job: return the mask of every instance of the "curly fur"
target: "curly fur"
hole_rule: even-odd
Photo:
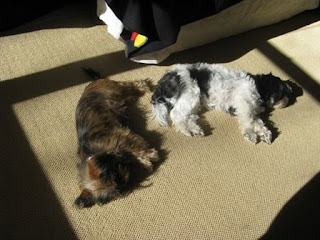
[[[168,126],[171,119],[177,130],[188,136],[204,136],[204,132],[197,123],[198,115],[199,110],[204,107],[209,110],[219,110],[236,116],[239,122],[241,131],[245,138],[255,144],[259,139],[264,142],[270,144],[272,140],[272,136],[271,132],[265,125],[263,121],[259,118],[259,114],[265,110],[265,107],[274,108],[280,108],[285,107],[288,103],[288,97],[292,92],[290,85],[286,82],[271,74],[265,74],[255,75],[242,71],[229,69],[224,66],[219,64],[197,63],[193,64],[177,64],[162,77],[155,88],[152,98],[153,115],[161,126]]]

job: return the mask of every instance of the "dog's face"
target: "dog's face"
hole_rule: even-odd
[[[104,204],[117,197],[119,189],[120,189],[128,182],[130,174],[128,167],[125,163],[127,156],[118,156],[111,154],[96,156],[92,156],[87,159],[82,165],[80,171],[81,176],[83,180],[80,185],[81,193],[75,202],[78,207],[89,207],[97,203],[100,204]]]
[[[270,73],[271,74],[261,75],[254,75],[252,76],[255,81],[257,88],[262,100],[266,105],[267,107],[272,108],[283,108],[287,106],[289,102],[289,98],[292,93],[292,89],[289,84],[289,81],[283,81],[279,78],[275,76]]]

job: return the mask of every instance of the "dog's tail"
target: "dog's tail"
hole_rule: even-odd
[[[82,69],[91,79],[96,80],[100,79],[102,78],[100,74],[101,73],[99,73],[94,70],[90,68],[82,67]]]

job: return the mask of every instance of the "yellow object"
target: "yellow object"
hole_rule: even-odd
[[[146,36],[139,34],[138,34],[135,39],[134,42],[134,47],[140,48],[138,47],[140,47],[146,43],[148,39]]]

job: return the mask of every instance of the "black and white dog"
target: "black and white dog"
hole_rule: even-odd
[[[188,136],[204,136],[204,132],[197,123],[198,116],[198,112],[203,106],[209,110],[220,110],[236,116],[239,122],[242,133],[246,139],[255,144],[259,140],[270,144],[272,140],[272,133],[265,125],[263,121],[259,118],[259,114],[265,110],[265,107],[274,108],[282,108],[288,105],[289,97],[292,93],[292,89],[287,81],[283,81],[279,78],[271,74],[263,74],[255,75],[239,70],[235,70],[229,69],[220,64],[195,63],[193,64],[177,64],[162,77],[155,88],[152,97],[152,114],[161,126],[168,126],[169,122],[169,115],[172,122],[179,131]]]

